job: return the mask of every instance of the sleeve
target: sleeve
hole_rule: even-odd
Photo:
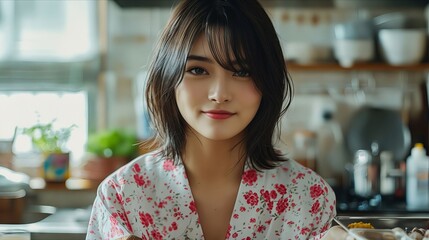
[[[119,185],[112,179],[106,179],[99,187],[97,191],[97,195],[93,204],[91,215],[86,236],[86,240],[122,239],[125,239],[132,234],[131,226],[127,218],[126,212],[123,205],[122,196]]]
[[[311,235],[310,239],[317,240],[323,239],[323,237],[330,228],[333,220],[336,215],[336,197],[334,192],[327,183],[323,181],[324,183],[324,194],[320,195],[319,201],[321,205],[320,224],[318,224],[316,229],[314,229]]]

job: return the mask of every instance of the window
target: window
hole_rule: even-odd
[[[37,122],[46,123],[54,121],[54,126],[60,128],[76,125],[72,132],[68,147],[71,151],[72,166],[78,164],[84,153],[84,145],[87,141],[88,129],[93,129],[95,124],[96,80],[99,71],[97,17],[98,11],[97,7],[98,1],[87,0],[77,1],[0,1],[0,45],[6,47],[0,49],[0,140],[12,137],[16,126],[20,129],[32,126]],[[17,163],[30,165],[34,163],[24,157],[32,150],[28,138],[21,134],[17,136],[14,146],[17,161],[22,156],[22,161]]]
[[[55,128],[66,127],[76,125],[72,132],[67,148],[71,151],[72,164],[78,164],[84,153],[84,145],[87,139],[88,125],[88,96],[86,91],[66,92],[49,92],[45,91],[35,92],[16,91],[12,92],[0,92],[0,110],[1,114],[0,123],[0,139],[12,139],[15,127],[19,130],[23,128],[29,127],[38,122],[47,123],[54,121]],[[20,161],[20,157],[30,153],[32,150],[29,139],[22,135],[18,134],[13,148],[16,155],[17,164],[28,165],[36,164],[35,162],[27,159]]]

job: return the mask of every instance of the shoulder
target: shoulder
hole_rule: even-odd
[[[302,199],[302,197],[312,199],[323,196],[330,199],[335,199],[335,195],[332,189],[326,181],[322,177],[312,170],[303,166],[292,159],[288,159],[287,161],[281,162],[278,166],[273,169],[263,171],[265,178],[272,179],[269,181],[273,181],[280,184],[283,184],[294,193],[298,194]]]
[[[114,172],[105,179],[100,185],[99,190],[110,188],[110,189],[115,188],[115,191],[118,191],[126,186],[128,188],[145,186],[151,183],[153,184],[155,180],[159,179],[163,179],[164,175],[168,174],[169,170],[173,170],[177,167],[173,165],[173,161],[160,155],[158,151],[153,151],[140,156],[131,161]]]

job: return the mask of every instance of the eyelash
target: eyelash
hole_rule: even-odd
[[[186,71],[194,75],[204,75],[202,74],[206,75],[207,73],[207,72],[204,68],[198,67],[192,67],[190,68]],[[204,72],[202,73],[198,73],[194,72],[197,70],[201,70]]]
[[[207,71],[203,68],[199,67],[191,67],[186,71],[194,75],[207,75]],[[247,71],[243,70],[239,70],[239,71],[233,73],[233,76],[242,77],[250,77],[250,73]],[[203,73],[198,73],[194,72],[197,70],[201,71],[202,69]]]

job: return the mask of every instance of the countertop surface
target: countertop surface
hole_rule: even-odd
[[[86,234],[87,229],[90,216],[90,208],[86,209],[59,209],[53,214],[45,218],[38,222],[26,224],[0,224],[0,230],[13,229],[22,229],[28,231],[32,233],[45,233],[54,234],[58,233],[63,234]]]

